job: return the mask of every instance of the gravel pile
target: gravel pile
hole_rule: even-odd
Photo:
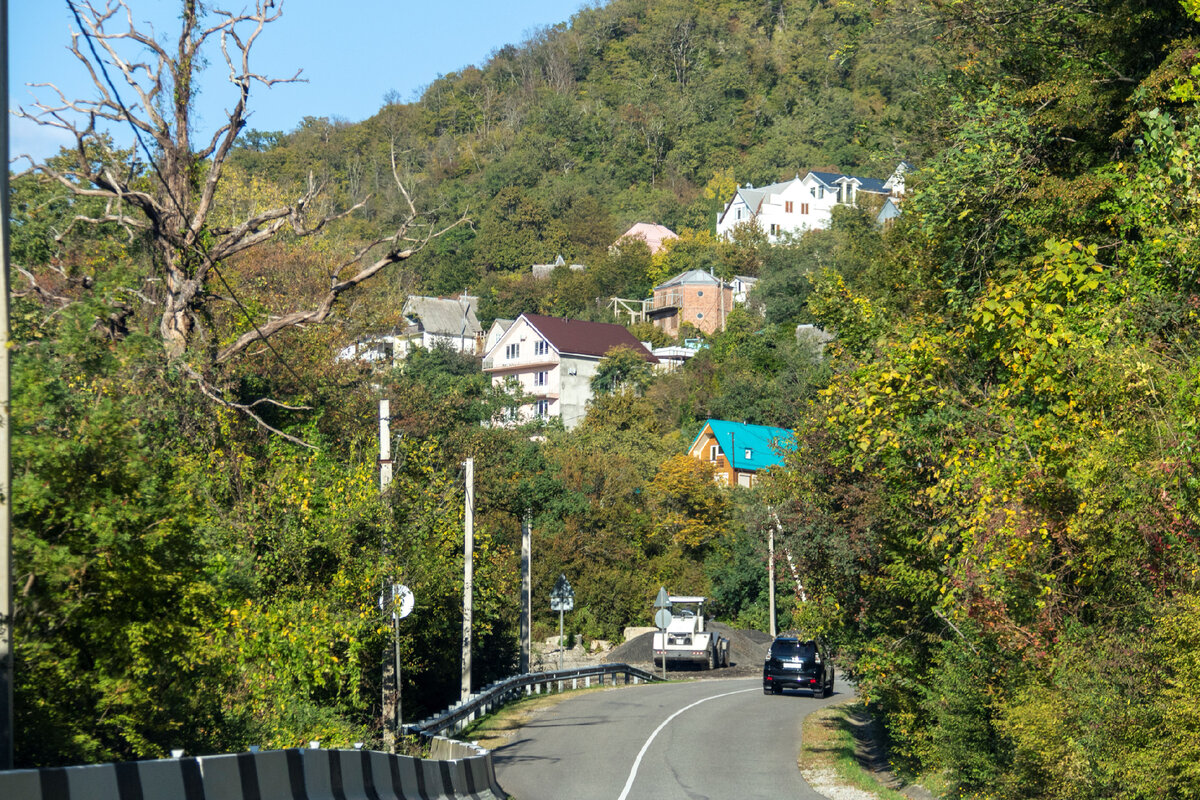
[[[726,676],[733,674],[756,674],[761,671],[763,661],[772,639],[770,635],[759,631],[734,629],[720,622],[708,622],[709,627],[730,640],[730,668],[716,670],[715,674]],[[653,632],[640,635],[608,652],[604,660],[615,663],[625,663],[645,667],[652,666],[652,648]],[[670,671],[681,671],[689,669],[689,665],[669,666]]]

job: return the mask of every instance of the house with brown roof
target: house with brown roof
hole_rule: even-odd
[[[643,354],[646,361],[656,364],[658,360],[624,327],[616,324],[589,322],[522,313],[484,356],[483,368],[497,386],[512,380],[533,400],[519,409],[520,419],[560,419],[566,428],[574,428],[583,420],[592,394],[590,385],[600,360],[615,347],[626,347]]]

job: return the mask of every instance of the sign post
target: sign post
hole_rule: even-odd
[[[573,610],[574,598],[573,590],[564,575],[560,574],[551,593],[551,610],[557,610],[560,615],[560,646],[559,669],[563,669],[563,652],[564,648],[563,629],[563,612]]]
[[[392,615],[394,669],[395,681],[395,706],[393,712],[392,728],[399,736],[402,732],[402,707],[401,696],[402,692],[401,665],[399,638],[399,620],[408,616],[412,612],[415,602],[413,593],[408,587],[397,583],[392,583],[389,600],[386,590],[378,599],[382,611],[390,603]]]
[[[655,615],[655,623],[661,632],[661,641],[663,650],[662,659],[662,665],[663,679],[666,680],[667,644],[667,630],[672,618],[670,610],[672,605],[665,587],[661,587],[654,604],[658,610]]]

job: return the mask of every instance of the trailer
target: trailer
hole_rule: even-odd
[[[659,630],[653,634],[653,657],[655,666],[663,666],[665,658],[666,665],[693,664],[705,669],[729,666],[729,640],[718,632],[707,629],[702,607],[708,598],[700,596],[669,596],[671,619],[665,630]]]

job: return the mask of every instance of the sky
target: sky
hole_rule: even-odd
[[[539,28],[569,21],[574,12],[593,4],[585,0],[442,0],[434,2],[407,0],[275,0],[283,5],[283,16],[265,29],[252,52],[251,68],[273,77],[290,77],[298,68],[308,82],[278,85],[267,89],[257,85],[251,89],[249,129],[291,131],[307,116],[339,118],[356,123],[371,116],[382,106],[384,96],[394,90],[404,102],[417,99],[421,91],[440,75],[485,62],[491,52],[509,44],[520,44]],[[91,97],[94,93],[88,75],[67,49],[75,24],[66,0],[18,0],[9,3],[9,109],[32,104],[30,83],[54,83],[70,97]],[[232,102],[229,84],[223,78],[219,52],[213,50],[200,92],[201,132],[211,132],[220,122],[220,111]],[[16,118],[11,120],[10,156],[28,153],[39,159],[55,154],[65,141],[51,130]],[[178,18],[179,0],[129,0],[135,22],[148,19],[166,36]],[[239,11],[253,0],[217,0],[210,5]],[[126,89],[121,96],[127,103],[134,99]],[[54,99],[42,89],[42,99]]]

